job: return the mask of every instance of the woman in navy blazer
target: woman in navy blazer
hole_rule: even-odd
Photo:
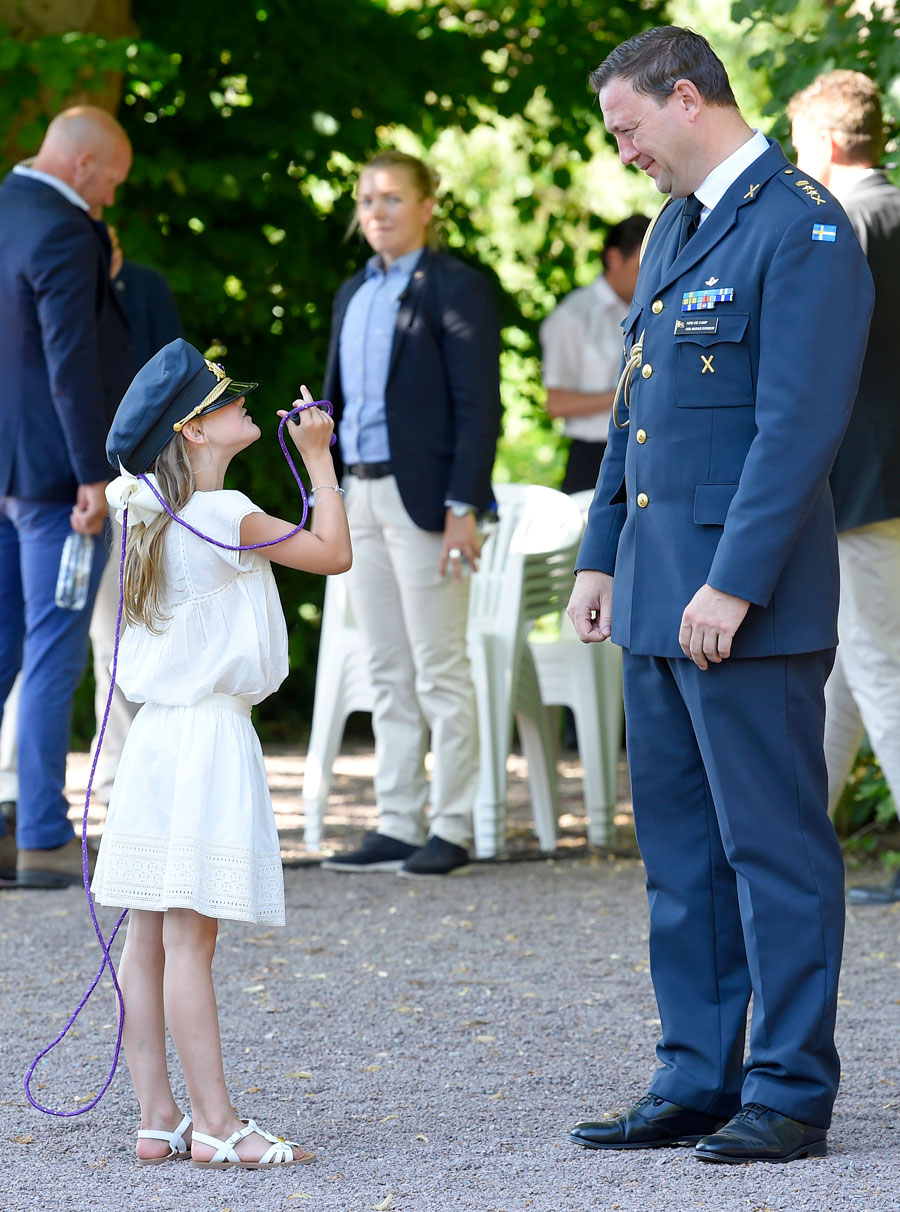
[[[356,212],[359,227],[375,254],[336,294],[324,392],[333,403],[345,474],[343,483],[354,548],[354,567],[348,575],[351,607],[365,641],[376,698],[373,716],[377,764],[375,783],[380,828],[366,839],[360,851],[322,864],[333,870],[397,870],[406,875],[444,875],[466,863],[477,768],[476,720],[465,646],[467,584],[462,574],[478,559],[477,518],[493,501],[490,478],[500,424],[499,369],[499,312],[487,276],[426,244],[438,180],[424,163],[402,153],[385,150],[367,164],[360,175]],[[434,757],[429,828],[425,825],[429,790],[423,763],[430,734]]]

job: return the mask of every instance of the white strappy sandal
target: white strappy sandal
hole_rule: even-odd
[[[164,1130],[148,1129],[140,1129],[137,1134],[138,1139],[149,1139],[165,1141],[169,1146],[169,1153],[160,1157],[152,1158],[137,1158],[138,1165],[147,1166],[158,1165],[172,1161],[190,1159],[190,1149],[185,1140],[185,1134],[191,1126],[191,1117],[186,1113],[174,1131],[170,1132]]]
[[[196,1131],[193,1132],[193,1141],[209,1146],[216,1151],[210,1161],[191,1160],[191,1166],[197,1168],[237,1168],[256,1169],[295,1164],[310,1164],[316,1160],[315,1154],[307,1153],[298,1142],[285,1140],[260,1129],[253,1119],[248,1119],[243,1129],[237,1131],[224,1141]],[[270,1142],[270,1146],[258,1161],[246,1161],[240,1158],[234,1147],[254,1132]],[[300,1157],[294,1157],[294,1148],[303,1150]]]

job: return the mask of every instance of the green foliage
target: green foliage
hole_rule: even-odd
[[[896,818],[896,807],[877,760],[867,742],[862,746],[835,811],[834,818],[835,826],[840,836],[845,839],[851,847],[866,847],[874,844],[873,828],[885,825]]]
[[[886,112],[896,137],[900,108],[900,41],[897,37],[896,15],[891,4],[858,5],[851,0],[735,0],[731,10],[734,20],[743,22],[766,42],[765,48],[749,56],[749,67],[765,71],[772,97],[765,111],[776,119],[772,133],[785,140],[790,133],[785,109],[792,95],[810,83],[818,75],[839,68],[861,71],[879,82],[885,101]]]

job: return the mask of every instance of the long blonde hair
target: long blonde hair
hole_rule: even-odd
[[[163,582],[163,553],[165,533],[170,521],[168,513],[162,513],[148,525],[138,522],[128,524],[123,575],[124,590],[123,607],[126,620],[130,625],[142,625],[156,634],[160,629],[158,624],[168,618],[162,612],[161,597]],[[177,433],[160,452],[150,470],[156,477],[160,493],[173,512],[178,513],[194,493],[196,487],[194,474],[181,433]]]

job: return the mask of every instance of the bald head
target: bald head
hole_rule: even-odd
[[[39,151],[32,164],[35,169],[56,177],[70,185],[96,213],[114,202],[116,189],[127,177],[132,161],[131,145],[122,127],[108,112],[94,106],[76,106],[62,112],[51,121]]]

